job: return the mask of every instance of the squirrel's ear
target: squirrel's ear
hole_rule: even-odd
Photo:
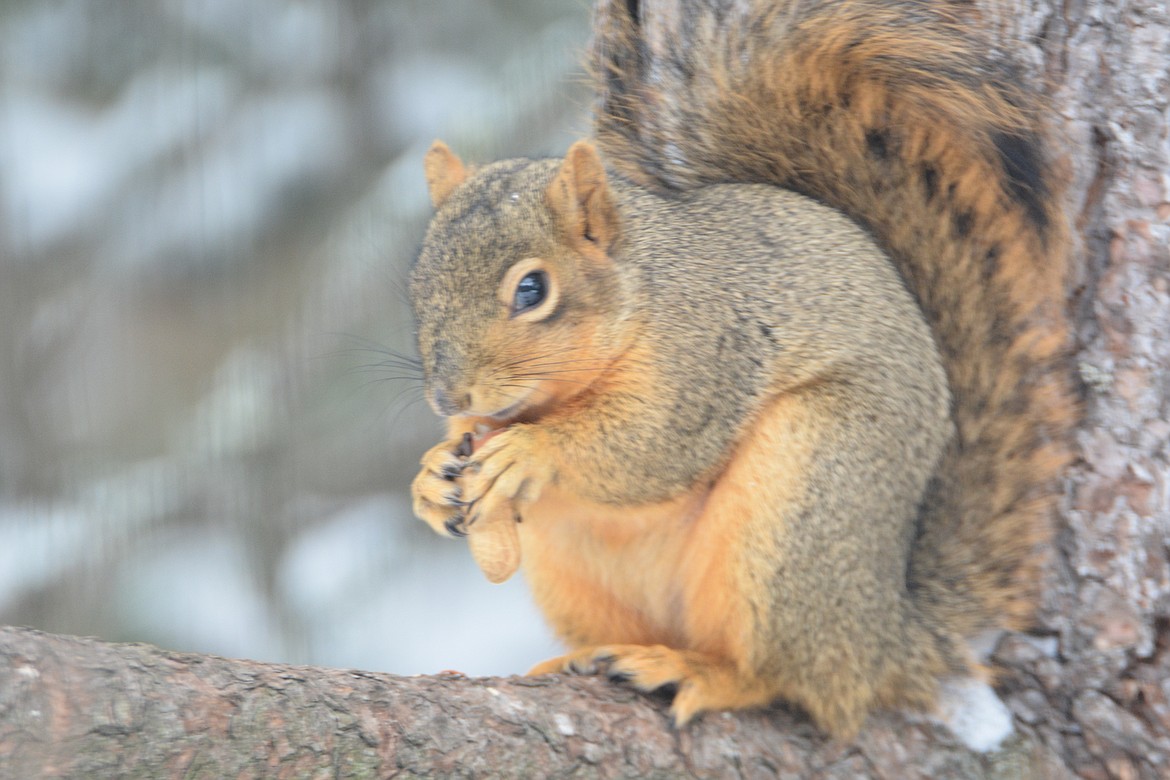
[[[424,170],[428,185],[432,204],[437,208],[444,202],[453,190],[467,178],[467,169],[459,158],[440,140],[435,140],[424,158]]]
[[[551,210],[572,244],[576,249],[607,252],[617,236],[618,218],[607,183],[604,166],[594,145],[586,141],[577,141],[569,150],[558,173],[548,187],[546,193]]]

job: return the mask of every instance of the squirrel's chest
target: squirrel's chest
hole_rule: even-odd
[[[697,490],[668,502],[631,508],[595,504],[548,492],[527,511],[520,529],[524,572],[537,602],[558,634],[573,646],[613,643],[659,643],[698,649],[717,638],[697,636],[693,625],[695,584],[713,566],[707,552],[697,547],[709,490]]]

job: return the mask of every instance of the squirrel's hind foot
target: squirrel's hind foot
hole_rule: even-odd
[[[698,714],[709,711],[754,708],[767,706],[775,697],[766,685],[740,673],[733,663],[701,652],[677,650],[660,645],[605,645],[579,649],[537,665],[527,673],[531,676],[553,673],[597,674],[603,671],[611,679],[622,681],[643,692],[650,692],[672,687],[677,690],[670,710],[674,725],[681,728]]]

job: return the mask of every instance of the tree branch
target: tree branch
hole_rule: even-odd
[[[677,732],[669,726],[664,697],[644,696],[599,678],[467,678],[457,675],[415,677],[263,663],[168,651],[141,644],[115,644],[18,628],[0,628],[0,777],[267,777],[510,776],[683,777],[687,776],[961,778],[1006,776],[1002,768],[1044,758],[1027,736],[1015,738],[1008,750],[987,758],[971,753],[926,720],[887,715],[873,718],[859,740],[850,746],[825,740],[802,717],[785,711],[709,715]]]

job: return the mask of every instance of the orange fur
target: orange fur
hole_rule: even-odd
[[[437,208],[447,199],[457,186],[467,179],[468,172],[461,162],[442,141],[435,140],[424,160],[424,168],[432,203]]]
[[[784,553],[768,549],[784,522],[783,508],[798,505],[822,423],[797,392],[779,395],[758,419],[726,469],[710,487],[700,486],[678,499],[649,506],[610,508],[551,490],[526,510],[521,530],[525,574],[543,612],[556,632],[574,649],[569,654],[537,665],[530,674],[593,670],[599,661],[640,689],[649,691],[671,683],[680,688],[671,711],[680,725],[704,710],[761,706],[780,696],[804,703],[823,727],[855,731],[870,699],[858,680],[843,676],[843,698],[855,699],[843,720],[838,712],[816,710],[822,691],[810,688],[801,670],[764,680],[755,675],[760,649],[752,641],[754,615],[770,608],[757,584],[744,579],[750,571],[741,561],[759,556],[780,557]],[[761,507],[777,507],[782,517],[760,512]]]

